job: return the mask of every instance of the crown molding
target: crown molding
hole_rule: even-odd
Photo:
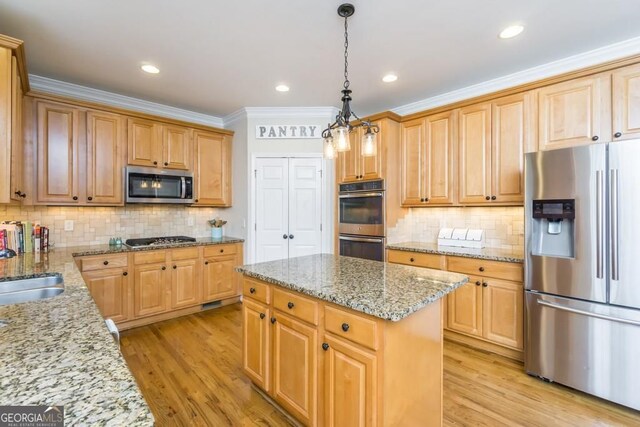
[[[459,89],[411,103],[391,109],[391,111],[403,116],[487,94],[573,71],[640,53],[640,37],[630,39],[534,67],[484,82]]]
[[[77,99],[135,111],[164,117],[183,121],[221,128],[225,126],[222,118],[195,112],[166,105],[96,89],[57,80],[37,75],[29,74],[29,79],[32,90],[42,92],[74,98]]]
[[[335,107],[244,107],[224,117],[225,124],[235,121],[242,117],[253,119],[260,118],[322,118],[333,117],[338,114],[339,110]]]

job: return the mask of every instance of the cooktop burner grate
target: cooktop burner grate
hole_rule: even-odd
[[[125,242],[126,245],[131,247],[156,246],[176,244],[190,242],[194,242],[197,240],[195,238],[184,236],[169,236],[165,237],[142,238],[136,239],[127,239]]]

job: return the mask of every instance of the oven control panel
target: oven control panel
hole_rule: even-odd
[[[338,187],[340,192],[347,192],[370,191],[377,191],[384,190],[384,180],[377,180],[373,181],[370,181],[342,184]]]

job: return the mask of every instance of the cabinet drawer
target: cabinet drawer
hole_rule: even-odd
[[[236,244],[222,244],[218,245],[204,246],[204,257],[210,257],[222,255],[235,254],[236,252]]]
[[[198,247],[189,247],[191,248],[177,249],[171,250],[171,260],[181,260],[194,259],[199,257]]]
[[[444,256],[439,255],[396,250],[388,250],[388,257],[387,261],[391,263],[403,264],[416,266],[435,269],[442,269],[444,266]]]
[[[142,264],[161,263],[165,262],[166,255],[166,251],[162,250],[155,250],[153,251],[147,251],[134,254],[134,264],[138,265]]]
[[[274,288],[273,293],[273,302],[274,308],[298,318],[314,325],[318,325],[318,303],[312,300],[293,293]]]
[[[270,285],[244,277],[243,282],[243,295],[266,304],[269,304],[271,299],[270,296]]]
[[[105,254],[105,255],[85,257],[81,257],[81,271],[88,271],[112,268],[127,267],[128,263],[128,258],[126,254]]]
[[[334,334],[374,350],[378,349],[377,326],[376,321],[368,318],[363,315],[352,313],[327,305],[325,308],[325,329]]]
[[[496,278],[519,282],[523,282],[523,268],[522,264],[475,259],[458,257],[448,257],[447,271],[456,272]]]

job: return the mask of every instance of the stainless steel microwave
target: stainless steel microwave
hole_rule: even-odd
[[[126,203],[171,203],[190,204],[194,202],[193,191],[193,174],[187,171],[169,170],[164,170],[153,168],[130,166],[125,169]]]

